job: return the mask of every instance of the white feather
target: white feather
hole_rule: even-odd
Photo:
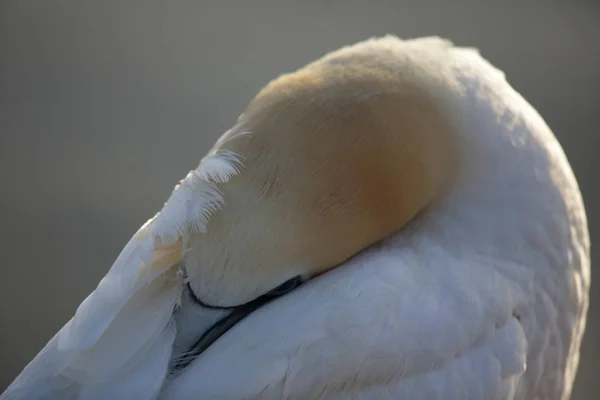
[[[131,360],[135,360],[137,355],[146,351],[162,335],[169,323],[174,308],[179,298],[181,290],[181,277],[169,270],[169,274],[165,274],[139,290],[124,306],[94,346],[78,353],[71,361],[63,374],[76,381],[84,382],[104,382],[115,376],[127,372]]]
[[[202,232],[208,219],[224,202],[216,184],[238,172],[238,158],[213,152],[177,188],[161,212],[135,235],[97,290],[83,303],[73,321],[53,338],[0,399],[154,399],[158,394],[165,399],[445,399],[562,399],[568,397],[577,364],[577,355],[585,321],[589,283],[589,241],[583,204],[574,176],[552,133],[533,108],[504,81],[503,75],[471,49],[455,49],[450,42],[435,37],[404,41],[391,37],[351,46],[325,58],[326,62],[339,62],[356,57],[369,63],[375,59],[392,70],[408,65],[447,89],[458,114],[452,117],[461,124],[461,142],[475,185],[474,190],[455,190],[408,227],[340,266],[253,313],[216,341],[180,374],[163,384],[174,335],[170,312],[180,290],[181,276],[171,271],[175,264],[164,249],[178,248],[178,240],[191,228]],[[228,140],[236,131],[229,131],[218,143]],[[148,315],[151,306],[159,315]]]
[[[428,38],[406,41],[388,37],[356,44],[324,57],[328,63],[362,62],[423,75],[432,86],[439,84],[456,112],[452,117],[457,123],[471,187],[460,186],[407,227],[374,247],[258,310],[232,328],[163,388],[160,399],[169,400],[199,398],[217,400],[240,399],[424,399],[560,400],[568,398],[577,364],[577,356],[585,321],[589,283],[589,239],[582,200],[574,176],[554,136],[533,108],[509,86],[501,73],[471,49],[458,49],[444,39]]]
[[[148,225],[146,223],[133,237],[123,250],[107,274],[100,282],[95,291],[86,298],[78,308],[73,318],[66,325],[59,334],[58,341],[59,350],[80,350],[88,348],[95,344],[133,293],[137,281],[141,271],[149,267],[154,243],[151,235],[147,235],[146,229]],[[145,237],[141,238],[145,232]],[[171,266],[162,266],[167,268]]]
[[[227,182],[230,178],[238,173],[241,165],[240,157],[231,151],[221,150],[213,153],[202,162],[200,166],[196,171],[199,176],[203,179],[218,182]]]
[[[138,230],[124,248],[113,265],[94,291],[81,303],[74,316],[45,347],[0,397],[1,400],[58,399],[80,399],[85,400],[115,398],[151,399],[157,396],[168,368],[175,332],[172,314],[179,301],[184,279],[178,268],[182,250],[181,242],[190,231],[204,231],[211,215],[218,210],[224,200],[216,184],[225,182],[240,171],[241,165],[234,153],[212,151],[175,189],[161,211]]]
[[[171,353],[171,345],[175,336],[175,325],[171,322],[150,344],[140,351],[132,361],[135,367],[114,376],[108,381],[87,384],[82,389],[78,398],[88,400],[125,399],[155,399],[159,393],[167,372],[168,364]]]

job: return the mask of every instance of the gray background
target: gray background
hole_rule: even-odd
[[[0,391],[73,313],[80,301],[93,289],[134,231],[162,205],[176,182],[194,167],[216,138],[230,126],[252,96],[267,81],[343,45],[388,32],[407,37],[437,34],[451,38],[455,43],[479,47],[486,58],[505,71],[510,82],[540,111],[561,141],[582,187],[593,235],[600,227],[597,150],[600,119],[600,5],[581,1],[342,1],[248,2],[160,1],[4,0],[0,2],[0,360]],[[600,388],[600,379],[596,370],[600,330],[600,291],[594,285],[588,323],[574,399],[591,399]]]

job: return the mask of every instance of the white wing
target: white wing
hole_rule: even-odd
[[[459,199],[422,222],[420,237],[407,230],[387,239],[380,248],[374,248],[251,314],[219,339],[175,379],[166,384],[161,399],[427,399],[561,399],[569,393],[577,363],[577,354],[585,319],[589,281],[589,244],[583,207],[577,185],[560,146],[536,111],[506,83],[503,75],[472,50],[454,48],[447,42],[434,37],[403,42],[416,48],[414,53],[389,58],[390,68],[405,57],[413,57],[440,77],[451,76],[457,87],[456,101],[465,101],[465,111],[460,122],[474,134],[489,135],[489,141],[481,141],[520,182],[493,179],[496,168],[485,177],[493,185],[477,195],[496,207],[504,201],[508,208],[493,215]],[[384,59],[394,52],[399,40],[391,38],[361,44],[360,55]],[[352,47],[332,55],[343,61],[343,56],[357,57]]]
[[[151,399],[157,396],[166,374],[176,331],[171,317],[180,297],[183,280],[178,268],[183,241],[189,231],[203,231],[208,218],[220,205],[222,200],[215,183],[224,182],[237,172],[239,163],[233,154],[212,151],[176,188],[162,210],[136,233],[125,247],[109,271],[96,288],[81,304],[73,317],[44,348],[0,397],[1,400],[66,399],[96,399],[119,398]]]
[[[494,271],[488,263],[466,265],[442,250],[427,257],[417,256],[417,252],[371,252],[311,282],[287,296],[259,310],[236,326],[213,345],[181,375],[169,384],[161,398],[168,399],[204,398],[209,399],[347,399],[510,399],[525,369],[527,342],[515,311],[528,306],[519,288],[531,278],[506,265],[520,283]]]
[[[72,398],[117,398],[122,394],[130,398],[199,399],[494,399],[557,398],[568,390],[577,361],[575,356],[583,327],[589,281],[589,241],[583,232],[585,217],[574,179],[558,145],[537,113],[505,82],[502,75],[469,49],[457,49],[441,58],[454,60],[440,66],[440,74],[454,74],[468,82],[465,94],[475,102],[487,102],[479,87],[494,91],[494,101],[468,111],[476,118],[490,118],[483,130],[496,123],[496,129],[511,131],[513,139],[545,143],[552,148],[553,165],[541,164],[541,170],[529,172],[554,175],[537,186],[546,185],[544,205],[558,206],[550,224],[567,237],[541,234],[512,238],[514,222],[495,219],[516,243],[499,248],[500,252],[519,251],[522,238],[526,246],[562,253],[546,265],[546,253],[532,255],[533,265],[504,261],[485,253],[488,248],[468,247],[459,236],[436,242],[427,236],[404,243],[397,237],[389,238],[381,248],[374,248],[253,313],[220,338],[179,375],[162,386],[173,337],[170,314],[178,299],[181,282],[175,267],[186,230],[202,230],[207,217],[219,206],[220,197],[212,182],[224,181],[236,171],[233,154],[212,154],[184,180],[160,213],[135,235],[97,290],[84,302],[75,316],[14,382],[1,399]],[[450,43],[432,38],[411,42],[426,53],[451,49]],[[524,132],[530,129],[540,132],[518,136],[509,117],[524,114]],[[544,230],[531,209],[509,217],[529,220],[525,225]],[[373,46],[376,56],[382,56],[387,45],[392,50],[395,38]],[[482,221],[479,233],[498,229]],[[504,113],[504,104],[510,104],[517,111]],[[580,221],[563,222],[567,213]],[[567,201],[572,208],[568,213],[562,208]],[[161,310],[150,318],[147,310]],[[568,244],[569,256],[561,262]],[[478,210],[468,210],[471,219]],[[554,191],[553,184],[564,186]],[[549,157],[550,152],[535,157]]]

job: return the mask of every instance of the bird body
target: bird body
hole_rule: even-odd
[[[567,399],[574,379],[587,308],[589,284],[589,242],[585,212],[577,183],[562,149],[541,117],[476,50],[455,47],[439,37],[406,40],[386,36],[344,48],[268,84],[194,171],[180,183],[161,211],[135,234],[104,279],[69,321],[17,378],[0,399],[87,399],[120,398],[155,399]],[[284,296],[278,297],[288,281],[304,283]]]

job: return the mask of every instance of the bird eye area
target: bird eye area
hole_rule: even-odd
[[[293,290],[302,284],[302,277],[298,275],[284,282],[268,292],[246,303],[233,306],[217,306],[205,303],[198,297],[188,281],[186,285],[192,299],[200,306],[204,308],[220,310],[229,310],[249,307],[253,308],[262,305],[268,301],[281,296]]]

